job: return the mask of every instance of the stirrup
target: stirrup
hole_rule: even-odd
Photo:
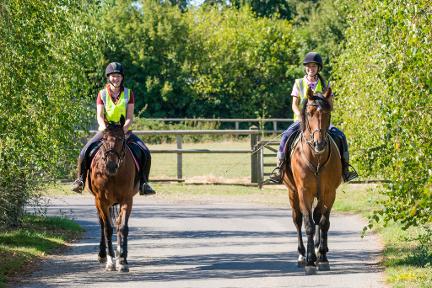
[[[271,183],[278,184],[282,184],[282,174],[281,167],[277,166],[279,167],[274,168],[269,178],[264,182],[268,182],[267,181]]]
[[[359,176],[356,170],[349,164],[347,164],[348,167],[346,169],[343,174],[344,182],[348,182],[351,181]],[[354,170],[353,171],[349,171],[349,167],[350,167]]]
[[[73,182],[71,190],[74,192],[78,193],[82,193],[82,192],[84,188],[84,182],[80,179],[79,178],[77,179]]]

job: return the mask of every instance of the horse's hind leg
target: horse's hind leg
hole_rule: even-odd
[[[132,203],[132,199],[126,204],[122,204],[117,228],[117,266],[120,272],[127,272],[129,271],[127,259],[128,251],[127,247],[129,227],[128,229],[128,221],[131,211]]]
[[[299,254],[297,262],[298,267],[303,267],[305,264],[305,253],[306,251],[303,243],[302,236],[301,228],[302,224],[302,215],[299,206],[298,199],[296,199],[293,195],[290,199],[292,210],[292,216],[295,227],[296,226],[298,242],[298,252]]]
[[[315,253],[318,254],[319,250],[320,241],[321,237],[321,230],[319,226],[319,224],[321,217],[321,205],[322,204],[318,203],[317,208],[316,206],[313,212],[313,219],[316,230],[314,242],[315,248]]]

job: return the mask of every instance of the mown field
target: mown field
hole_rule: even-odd
[[[250,182],[251,167],[250,163],[251,159],[250,154],[191,154],[185,153],[183,156],[183,175],[187,180],[206,181],[219,181],[223,182],[229,179],[236,179],[240,182]],[[151,177],[156,179],[171,178],[175,178],[177,174],[177,154],[166,154],[152,153],[152,164]],[[235,150],[240,149],[250,149],[250,140],[246,139],[241,141],[205,142],[207,143],[184,143],[182,149],[231,149]],[[149,149],[176,149],[176,143],[168,144],[148,145]],[[267,163],[274,163],[276,166],[276,157],[272,158],[266,158]],[[271,168],[266,168],[266,172],[271,172]]]

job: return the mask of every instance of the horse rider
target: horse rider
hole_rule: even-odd
[[[95,136],[88,141],[81,151],[78,160],[78,177],[74,182],[72,188],[73,192],[81,193],[84,188],[88,170],[91,164],[90,153],[93,157],[95,150],[100,147],[103,133],[102,132],[106,127],[106,122],[119,122],[122,115],[126,119],[123,127],[128,146],[130,147],[138,161],[140,168],[139,176],[140,182],[139,191],[140,195],[150,195],[156,193],[148,183],[151,163],[151,157],[150,152],[142,140],[133,133],[132,134],[131,125],[133,121],[134,104],[135,100],[134,94],[131,89],[124,87],[124,70],[122,64],[117,62],[112,62],[106,67],[105,74],[107,79],[107,83],[103,89],[99,91],[96,102],[96,114],[99,127]]]
[[[304,69],[306,75],[302,78],[295,80],[291,95],[293,97],[292,106],[294,117],[294,123],[289,126],[287,130],[283,132],[277,156],[278,163],[269,179],[272,183],[282,183],[283,173],[282,169],[284,161],[288,161],[290,155],[285,155],[285,147],[288,143],[289,147],[300,132],[300,128],[301,110],[303,105],[303,101],[307,98],[307,91],[308,87],[315,93],[323,93],[328,87],[325,80],[319,73],[323,67],[323,63],[321,55],[315,52],[310,52],[305,55],[303,63]],[[354,171],[350,171],[348,147],[346,137],[343,132],[331,124],[328,132],[338,145],[340,151],[343,171],[342,172],[344,182],[350,181],[358,177],[358,174]]]

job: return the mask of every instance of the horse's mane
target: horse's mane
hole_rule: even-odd
[[[314,105],[316,105],[320,107],[325,111],[330,111],[332,110],[332,106],[330,102],[326,99],[322,93],[317,93],[312,96],[310,100],[312,100]],[[306,98],[302,101],[301,120],[301,131],[304,131],[306,127],[306,112],[307,104],[309,100],[310,99]]]

